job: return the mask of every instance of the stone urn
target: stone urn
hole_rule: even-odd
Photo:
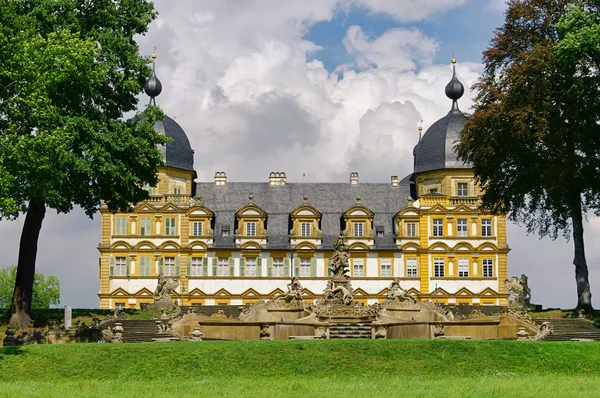
[[[16,344],[16,340],[14,336],[16,332],[13,328],[9,326],[6,331],[6,336],[3,342],[4,347],[9,346],[15,346]]]
[[[191,335],[193,341],[201,341],[204,334],[205,333],[201,332],[199,327],[197,327],[193,329],[194,330],[190,333],[190,337]]]
[[[518,332],[516,332],[517,340],[523,341],[528,340],[529,333],[526,331],[524,327],[520,327]]]
[[[121,338],[124,330],[121,322],[116,322],[114,327],[113,329],[113,333],[119,338]]]

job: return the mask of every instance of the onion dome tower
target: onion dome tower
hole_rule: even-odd
[[[186,134],[179,124],[169,116],[165,115],[163,120],[156,121],[155,130],[161,134],[171,138],[172,140],[164,146],[159,147],[164,158],[166,167],[169,167],[193,172],[194,179],[197,176],[193,166],[194,158],[194,152],[191,147],[190,143]],[[153,70],[152,75],[148,80],[144,88],[145,93],[151,98],[149,104],[156,105],[156,98],[162,91],[162,84],[156,74],[156,54],[152,54]]]
[[[456,75],[456,59],[452,58],[453,74],[452,78],[445,88],[445,93],[448,98],[452,100],[452,105],[448,114],[434,123],[424,134],[413,151],[414,157],[414,174],[419,173],[443,169],[451,169],[456,168],[460,169],[469,168],[471,166],[458,160],[454,147],[459,138],[459,133],[463,129],[466,119],[463,113],[459,110],[458,101],[464,93],[464,86],[458,79]]]

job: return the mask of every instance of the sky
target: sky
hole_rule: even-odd
[[[392,175],[406,176],[412,172],[412,150],[418,139],[417,126],[422,119],[425,130],[450,110],[451,103],[443,91],[452,74],[451,55],[457,57],[457,75],[467,89],[459,104],[462,111],[470,112],[473,94],[470,89],[483,69],[481,54],[504,19],[504,0],[246,0],[242,2],[233,0],[155,0],[159,16],[145,36],[137,37],[141,54],[150,55],[156,46],[157,74],[164,88],[156,103],[185,129],[194,150],[198,181],[211,181],[216,171],[226,171],[229,181],[267,181],[270,171],[285,171],[289,182],[312,182],[330,181],[347,182],[351,171],[359,172],[361,182],[389,182]],[[99,307],[98,246],[100,239],[99,213],[91,220],[79,208],[65,215],[48,208],[40,236],[37,269],[46,275],[55,275],[61,280],[61,304],[89,308]],[[546,307],[574,308],[576,301],[572,242],[528,235],[523,228],[509,223],[509,276],[528,275],[533,301]],[[600,307],[600,248],[592,243],[600,240],[600,219],[590,216],[585,227],[588,263],[594,304]],[[17,263],[19,239],[24,216],[15,221],[0,221],[0,267]],[[139,106],[140,111],[149,101],[142,94]]]

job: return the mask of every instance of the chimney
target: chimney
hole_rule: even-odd
[[[286,174],[283,172],[271,172],[269,176],[269,186],[273,186],[284,185],[286,184]]]
[[[391,176],[391,186],[394,187],[399,187],[399,185],[398,176]]]
[[[226,185],[227,177],[225,172],[216,172],[214,177],[215,185]]]
[[[358,185],[359,181],[359,176],[357,172],[351,172],[350,175],[350,185]]]

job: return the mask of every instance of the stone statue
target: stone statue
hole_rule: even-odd
[[[509,305],[516,307],[530,307],[531,291],[528,285],[528,278],[525,274],[521,274],[521,280],[514,276],[509,280],[505,280],[505,285],[509,292],[513,295],[509,300]]]
[[[336,287],[331,279],[324,291],[323,297],[326,301],[331,300],[337,296],[338,296],[343,304],[348,305],[352,303],[353,298],[351,292],[344,286],[339,283]]]
[[[171,302],[171,295],[175,294],[175,290],[179,285],[179,280],[175,278],[165,277],[162,272],[158,277],[158,284],[153,296],[154,302]]]
[[[388,295],[388,300],[394,301],[394,300],[402,302],[407,301],[415,302],[415,300],[408,292],[400,286],[400,278],[395,278],[390,285]]]
[[[276,297],[276,301],[284,301],[285,303],[289,303],[295,300],[302,300],[302,290],[303,288],[299,281],[297,277],[292,277],[291,281],[287,285],[288,291]]]
[[[348,261],[349,257],[348,251],[348,247],[346,243],[346,236],[344,232],[342,232],[335,242],[334,245],[335,253],[332,255],[330,269],[332,272],[334,277],[338,277],[342,276],[344,277],[348,277],[347,273],[349,269],[349,265]]]

